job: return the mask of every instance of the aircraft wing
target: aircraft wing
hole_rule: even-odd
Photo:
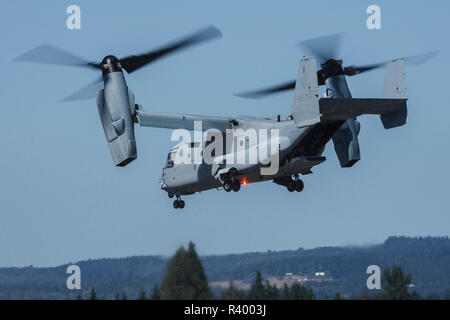
[[[137,120],[141,126],[162,128],[177,129],[182,128],[188,130],[195,130],[194,123],[197,121],[201,121],[201,130],[216,129],[222,132],[226,132],[226,129],[231,129],[237,122],[235,119],[231,118],[194,115],[172,113],[148,112],[148,111],[136,110],[136,116]]]

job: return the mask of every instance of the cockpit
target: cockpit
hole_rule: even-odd
[[[166,164],[165,168],[172,168],[174,165],[176,157],[178,156],[182,157],[183,156],[183,152],[185,149],[180,147],[183,145],[177,145],[169,151],[167,158]],[[200,142],[192,142],[188,144],[190,152],[188,153],[187,157],[192,160],[190,155],[194,153],[190,150],[197,148],[201,148],[202,143]],[[178,150],[181,148],[182,150]]]

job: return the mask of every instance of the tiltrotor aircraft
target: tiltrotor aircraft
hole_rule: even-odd
[[[304,41],[301,45],[313,52],[313,56],[300,59],[297,80],[281,85],[241,95],[245,97],[258,97],[290,89],[294,89],[294,97],[290,116],[284,117],[265,118],[251,117],[218,117],[145,111],[135,101],[134,95],[127,85],[123,72],[131,73],[148,64],[166,55],[200,42],[221,36],[220,31],[213,27],[207,27],[197,33],[158,49],[136,56],[130,56],[120,59],[108,54],[100,63],[88,62],[71,54],[44,44],[15,59],[21,61],[47,63],[89,67],[102,71],[102,77],[64,100],[72,100],[90,98],[96,94],[99,114],[113,161],[116,166],[124,167],[137,158],[134,124],[146,127],[152,127],[207,131],[202,140],[177,145],[170,150],[162,175],[161,188],[167,192],[170,198],[175,197],[174,208],[184,208],[185,204],[180,196],[222,187],[227,192],[240,190],[241,185],[269,180],[286,187],[289,192],[301,192],[305,186],[298,176],[312,174],[312,168],[327,160],[322,155],[328,141],[333,140],[335,151],[342,167],[350,167],[360,160],[360,152],[358,138],[360,127],[357,117],[367,114],[379,115],[384,128],[388,129],[404,125],[407,118],[407,107],[404,62],[425,62],[432,54],[362,66],[343,66],[342,60],[337,60],[335,52],[340,35],[336,35]],[[382,98],[352,99],[345,76],[351,76],[386,66],[386,74]],[[250,154],[268,148],[275,141],[276,145],[268,156],[258,157],[256,161],[229,161],[240,155],[248,158]],[[182,151],[200,154],[200,161],[190,163],[175,161]],[[276,141],[270,135],[250,139],[248,132],[252,131],[278,132]],[[214,140],[220,141],[220,147],[209,153],[213,161],[206,161],[206,151]],[[325,96],[319,99],[318,86],[326,86]],[[273,165],[277,159],[277,168],[269,173],[263,171]],[[316,58],[321,63],[318,71]],[[103,83],[103,89],[96,88]]]

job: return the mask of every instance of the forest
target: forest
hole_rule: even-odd
[[[198,299],[237,297],[252,299],[256,296],[268,299],[307,299],[330,299],[337,298],[348,299],[392,297],[386,291],[389,284],[389,277],[396,278],[409,293],[403,297],[418,299],[423,298],[444,299],[448,296],[450,285],[450,239],[446,237],[390,237],[383,244],[361,247],[322,247],[308,250],[300,248],[296,250],[257,252],[241,254],[198,256],[194,244],[190,243],[187,248],[181,247],[172,257],[154,256],[136,256],[124,258],[87,260],[55,267],[39,268],[31,266],[19,268],[15,267],[0,268],[0,299],[89,299],[94,292],[94,298],[105,299],[138,299],[139,297],[177,299],[176,295],[168,295],[168,274],[188,279],[192,276],[203,283],[206,291]],[[288,273],[313,278],[318,270],[326,275],[327,281],[307,281],[277,288],[266,279],[280,279]],[[367,276],[366,267],[376,264],[383,270],[382,282],[383,286],[382,290],[368,290],[366,286]],[[68,290],[66,286],[67,275],[66,270],[70,264],[77,264],[82,271],[82,290]],[[218,281],[230,284],[225,287],[210,286]],[[191,262],[176,262],[180,260],[179,255]],[[242,283],[247,284],[246,289],[238,286]]]

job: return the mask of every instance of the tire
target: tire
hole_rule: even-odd
[[[174,200],[173,202],[173,206],[175,209],[179,208],[179,204],[178,200]]]
[[[223,187],[226,192],[230,192],[233,188],[232,184],[228,182],[226,182]]]
[[[180,199],[178,207],[181,209],[183,209],[185,207],[185,203],[182,199],[181,201]]]
[[[238,192],[240,190],[241,186],[240,182],[238,182],[240,181],[236,179],[235,183],[234,183],[232,188],[234,192]]]
[[[299,192],[303,191],[304,187],[304,184],[302,180],[298,180],[296,184],[296,191]]]
[[[294,182],[290,182],[287,186],[287,190],[290,192],[292,192],[296,190],[296,184]]]

